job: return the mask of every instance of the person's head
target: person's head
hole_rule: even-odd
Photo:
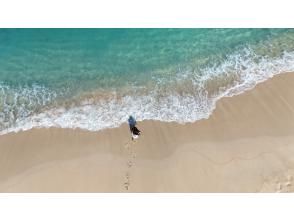
[[[131,115],[129,117],[130,122],[131,121],[135,121],[134,117]]]
[[[131,124],[133,120],[133,117],[130,115],[128,119],[129,124]]]

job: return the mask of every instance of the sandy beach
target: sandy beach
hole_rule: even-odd
[[[277,76],[240,95],[224,98],[219,101],[213,113],[208,119],[186,124],[168,123],[153,121],[138,122],[138,126],[143,132],[142,136],[136,141],[131,141],[129,129],[127,123],[119,128],[105,130],[98,132],[92,132],[80,130],[52,128],[48,129],[34,129],[27,131],[7,134],[0,136],[0,192],[294,192],[294,73],[285,73]]]

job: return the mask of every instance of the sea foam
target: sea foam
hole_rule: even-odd
[[[230,55],[220,64],[216,66],[212,66],[201,69],[201,74],[195,74],[195,72],[186,70],[180,74],[176,80],[176,84],[185,87],[187,79],[192,86],[188,93],[182,94],[176,91],[172,91],[162,94],[160,82],[163,82],[158,78],[158,87],[143,94],[138,93],[125,95],[118,99],[114,97],[110,98],[100,99],[94,102],[83,101],[78,105],[73,106],[69,108],[65,107],[52,108],[39,113],[16,119],[14,124],[0,132],[2,134],[35,128],[49,127],[70,128],[78,128],[92,131],[96,131],[107,128],[117,127],[126,122],[129,115],[134,115],[137,121],[148,120],[156,120],[170,122],[186,123],[208,118],[215,108],[217,101],[224,97],[237,95],[272,77],[277,74],[294,71],[294,52],[285,52],[279,57],[274,58],[255,54],[253,50],[246,48],[240,52]],[[210,81],[215,82],[228,79],[231,78],[230,84],[225,84],[213,90],[213,93],[207,89],[207,85]]]

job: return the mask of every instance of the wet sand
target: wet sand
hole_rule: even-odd
[[[127,124],[115,129],[109,129],[98,132],[92,132],[80,130],[52,128],[48,129],[33,129],[28,131],[8,134],[0,136],[0,192],[290,192],[294,191],[294,73],[288,73],[279,75],[240,95],[224,98],[218,102],[215,110],[209,119],[183,125],[175,123],[167,123],[155,121],[144,121],[138,123],[138,128],[144,132],[137,141],[131,141],[129,129]]]

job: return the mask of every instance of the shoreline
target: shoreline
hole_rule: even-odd
[[[43,128],[0,135],[0,192],[260,192],[279,192],[294,191],[294,73],[285,73],[277,75],[270,79],[257,85],[252,89],[235,96],[222,98],[216,103],[216,107],[208,119],[203,119],[193,123],[179,124],[175,122],[144,121],[137,124],[144,134],[135,142],[130,141],[129,129],[127,124],[115,128],[94,132],[77,129]]]

